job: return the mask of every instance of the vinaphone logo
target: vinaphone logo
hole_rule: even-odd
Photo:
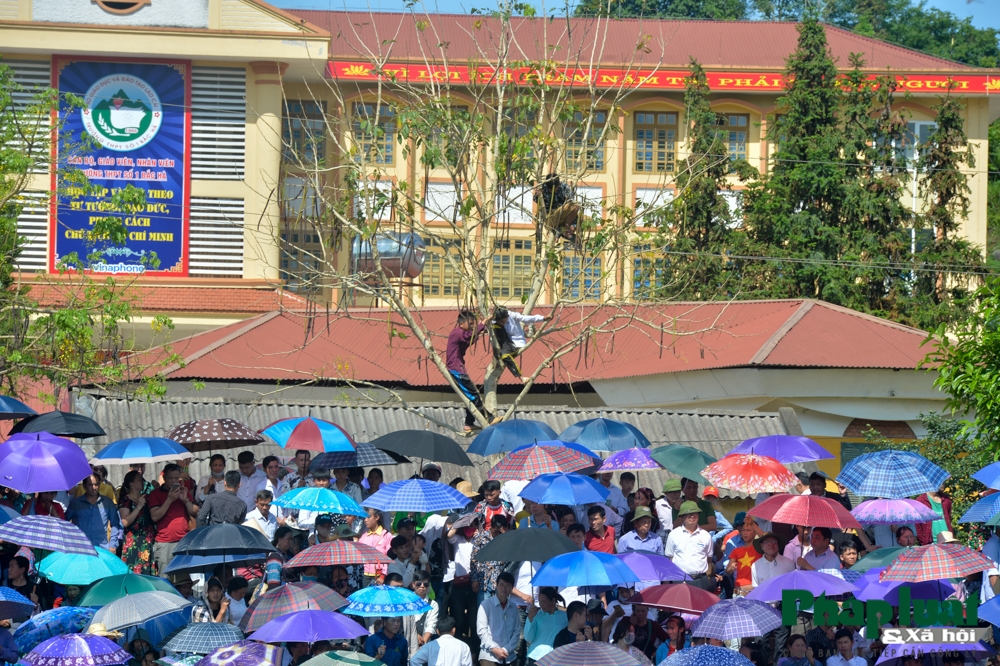
[[[84,107],[81,112],[84,126],[89,135],[103,147],[114,151],[125,152],[143,147],[155,137],[161,126],[163,112],[159,97],[154,89],[144,79],[128,74],[113,74],[100,79],[93,84],[84,96]]]

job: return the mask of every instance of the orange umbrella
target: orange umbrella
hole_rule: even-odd
[[[838,502],[827,498],[808,495],[796,495],[780,494],[772,497],[747,511],[748,515],[783,524],[846,529],[850,528],[863,529],[853,515]]]
[[[749,494],[787,492],[795,483],[796,477],[776,459],[754,454],[730,454],[705,468],[701,474],[713,485]]]

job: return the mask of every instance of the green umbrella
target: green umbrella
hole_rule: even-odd
[[[129,573],[105,578],[94,584],[80,600],[79,605],[92,607],[103,606],[122,598],[129,594],[153,591],[165,591],[180,595],[176,590],[167,580],[151,576]]]
[[[864,572],[874,568],[886,567],[908,549],[904,547],[892,547],[890,548],[881,548],[863,557],[850,567],[851,570],[860,571]]]
[[[384,665],[384,662],[362,653],[333,650],[319,655],[304,662],[303,666],[335,666],[358,665]]]
[[[104,578],[127,573],[128,569],[124,562],[113,553],[103,548],[96,548],[98,556],[54,552],[42,559],[38,566],[39,573],[49,580],[59,584],[84,586]]]
[[[678,444],[672,444],[655,448],[650,451],[651,457],[669,471],[686,478],[696,480],[701,484],[711,484],[699,473],[717,460],[701,450],[691,447]]]

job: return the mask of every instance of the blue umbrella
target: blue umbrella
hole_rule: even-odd
[[[452,509],[460,509],[470,503],[471,499],[449,486],[440,483],[419,479],[407,479],[386,484],[364,501],[363,506],[377,509],[381,511],[430,512]]]
[[[987,621],[995,626],[1000,627],[1000,596],[996,596],[978,607],[979,618]]]
[[[971,475],[975,479],[981,482],[989,488],[994,489],[1000,489],[1000,460],[984,467]]]
[[[958,523],[984,522],[988,521],[1000,512],[1000,493],[996,493],[982,498],[973,504],[959,519]]]
[[[618,584],[639,582],[639,577],[625,562],[610,554],[592,551],[576,551],[557,556],[545,562],[531,580],[532,586],[550,586],[559,587],[578,586],[613,586]]]
[[[409,589],[384,585],[373,585],[353,593],[348,597],[349,605],[341,609],[342,613],[364,617],[396,617],[422,614],[430,608],[430,604],[422,599]]]
[[[260,432],[277,442],[282,448],[303,449],[314,451],[356,453],[355,443],[345,431],[334,423],[315,418],[311,417],[295,417],[282,419],[269,425]]]
[[[738,652],[722,647],[707,645],[702,645],[682,650],[671,655],[661,662],[659,666],[754,666],[751,661]]]
[[[73,553],[52,553],[40,561],[38,565],[38,570],[40,574],[49,580],[64,585],[86,586],[98,580],[111,576],[125,574],[129,572],[128,566],[112,552],[102,548],[96,548],[98,557]]]
[[[6,420],[26,418],[26,417],[37,415],[37,412],[19,400],[6,396],[0,396],[0,419]]]
[[[486,428],[475,438],[468,448],[468,452],[484,456],[509,452],[520,446],[538,441],[549,441],[558,439],[555,432],[545,423],[524,419],[513,419]]]
[[[834,576],[849,583],[857,585],[860,589],[864,587],[857,582],[865,575],[865,572],[861,570],[855,570],[847,568],[849,569],[823,569],[817,570],[822,573]]]
[[[858,496],[894,499],[909,497],[927,492],[937,491],[950,474],[917,453],[889,449],[861,455],[848,463],[836,479]]]
[[[35,604],[31,600],[10,588],[4,587],[0,587],[0,619],[8,619],[25,618],[29,617],[34,609]]]
[[[191,623],[191,607],[153,618],[142,623],[126,628],[123,639],[123,644],[127,644],[137,638],[146,638],[154,646],[161,644],[172,634],[179,629]]]
[[[192,454],[180,444],[170,439],[159,437],[139,437],[119,440],[110,444],[95,454],[94,459],[107,464],[127,464],[167,462],[190,458]]]
[[[560,434],[559,439],[568,442],[572,442],[584,445],[595,451],[619,451],[634,447],[649,448],[651,444],[644,434],[632,424],[602,417],[577,422],[567,428]]]
[[[537,503],[570,506],[574,506],[592,503],[603,503],[609,495],[609,490],[604,488],[600,483],[589,477],[578,474],[560,472],[540,475],[523,488],[519,496]]]
[[[285,493],[273,501],[273,505],[279,507],[345,515],[365,517],[368,513],[350,497],[343,493],[328,488],[314,487],[306,487],[304,488],[296,488]]]
[[[244,639],[244,634],[239,628],[227,623],[209,623],[201,622],[187,625],[176,630],[156,647],[175,653],[197,654],[205,655],[221,647],[227,646]]]
[[[536,445],[563,446],[575,450],[599,461],[601,460],[600,456],[593,451],[582,445],[577,443],[560,440],[554,440],[550,441],[539,441],[521,445],[511,451],[511,453],[519,451]]]
[[[13,635],[14,640],[22,654],[27,653],[41,643],[55,636],[80,632],[89,624],[96,610],[95,608],[79,607],[62,607],[39,613],[19,626]]]
[[[727,455],[752,453],[777,459],[784,464],[806,462],[824,459],[833,459],[834,455],[829,452],[813,440],[804,436],[784,435],[770,435],[762,437],[747,439],[730,451]]]
[[[738,597],[733,599],[725,599],[709,607],[692,626],[691,636],[715,638],[723,641],[738,638],[763,636],[781,625],[781,613],[774,608],[763,602]]]
[[[174,556],[162,574],[181,573],[210,573],[220,564],[230,564],[234,566],[243,566],[248,564],[264,562],[270,553],[261,551],[248,553],[230,553],[218,555],[193,555],[183,554]]]

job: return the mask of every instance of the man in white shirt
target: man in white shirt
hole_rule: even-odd
[[[522,325],[529,324],[539,323],[545,320],[545,317],[541,315],[528,315],[500,308],[497,313],[499,317],[499,310],[504,310],[506,317],[506,321],[504,327],[510,337],[513,344],[517,349],[522,349],[527,345],[526,335]]]
[[[655,508],[663,534],[669,534],[674,521],[673,511],[680,507],[682,491],[680,479],[669,479],[664,482],[663,488],[664,496],[655,501]]]
[[[513,509],[514,515],[520,513],[524,508],[524,502],[519,494],[530,481],[528,480],[508,480],[503,483],[500,494],[501,499],[510,503]]]
[[[814,527],[810,536],[811,551],[798,558],[797,563],[798,568],[804,570],[841,569],[841,562],[839,557],[830,547],[830,542],[832,538],[832,533],[830,529],[825,527]]]
[[[713,557],[713,542],[710,534],[698,525],[700,509],[696,503],[687,501],[682,503],[678,512],[682,522],[681,526],[671,530],[666,543],[664,554],[669,558],[683,571],[692,578],[691,584],[710,591],[716,587]]]
[[[477,632],[480,639],[480,664],[494,663],[499,664],[513,663],[516,659],[516,651],[521,632],[521,624],[517,606],[511,601],[510,596],[515,580],[510,572],[503,572],[498,576],[495,595],[484,600],[478,609],[477,624]]]
[[[437,628],[439,638],[431,641],[420,648],[409,661],[410,666],[473,666],[471,651],[466,643],[455,638],[456,624],[454,618],[449,616],[438,619]]]
[[[198,505],[202,505],[209,494],[216,493],[222,493],[225,489],[225,483],[224,478],[226,470],[226,457],[220,454],[213,454],[210,459],[210,469],[211,473],[202,477],[198,482],[195,494],[195,500]]]
[[[779,553],[779,537],[773,533],[768,533],[761,537],[760,545],[764,556],[751,565],[752,585],[755,588],[776,577],[795,570],[795,563]]]
[[[994,527],[994,532],[981,548],[981,553],[993,562],[993,567],[984,571],[983,574],[980,603],[984,603],[996,596],[993,590],[993,587],[1000,576],[1000,536]]]
[[[609,490],[609,494],[605,502],[606,505],[614,509],[618,515],[624,516],[629,510],[627,501],[620,488],[612,483],[613,473],[609,472],[605,472],[595,475],[596,478],[603,487]]]
[[[234,576],[227,585],[226,598],[229,602],[230,622],[233,626],[238,626],[247,609],[245,599],[248,588],[247,580],[239,576]]]
[[[250,451],[242,451],[238,457],[238,464],[241,475],[241,484],[236,494],[246,502],[248,511],[254,510],[256,499],[256,493],[261,482],[266,479],[266,475],[260,470],[256,468],[254,454]]]
[[[280,462],[276,456],[268,456],[264,458],[262,465],[266,476],[257,486],[257,490],[269,490],[272,494],[274,498],[278,498],[288,490],[287,484],[283,480],[279,478],[279,474],[281,467]]]
[[[254,510],[247,513],[244,525],[248,525],[257,529],[263,533],[269,541],[273,540],[275,532],[278,526],[278,522],[275,511],[270,507],[273,500],[273,494],[268,490],[260,490],[256,493]]]
[[[834,638],[834,642],[837,653],[827,659],[826,666],[867,666],[867,660],[854,654],[854,630],[845,628],[837,631]]]

